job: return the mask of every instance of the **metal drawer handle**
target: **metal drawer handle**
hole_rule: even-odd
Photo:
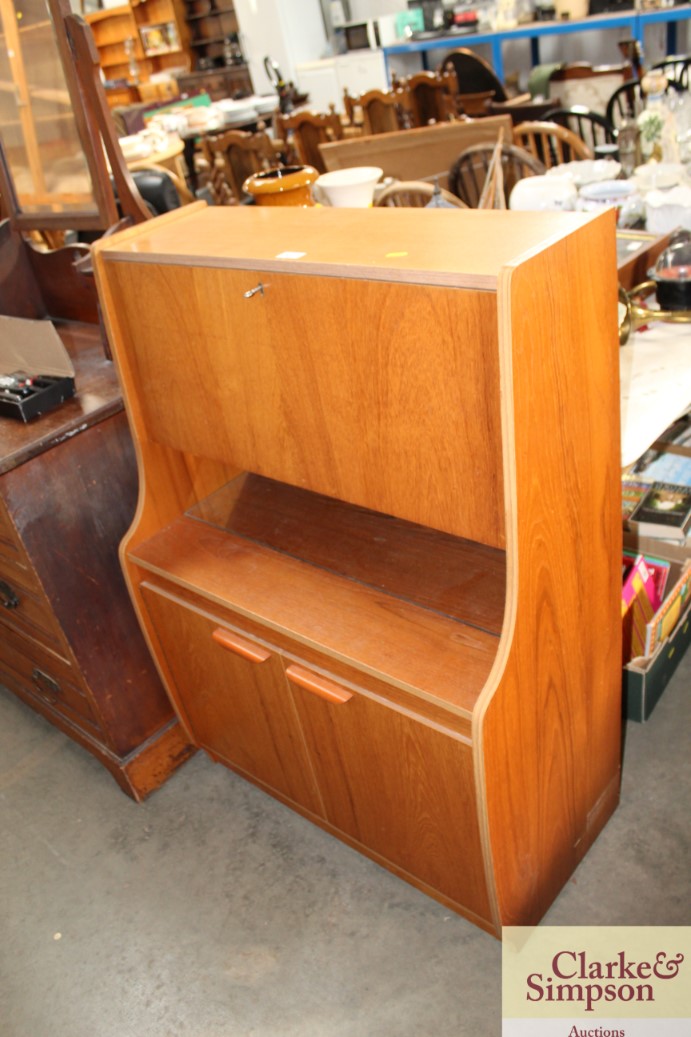
[[[59,697],[61,690],[59,683],[39,668],[34,668],[31,676],[34,683],[42,694],[47,694],[51,696],[55,699]]]
[[[250,661],[260,663],[269,659],[271,653],[260,646],[244,639],[221,627],[214,629],[212,635],[212,639],[222,647],[231,651]]]
[[[286,675],[293,683],[334,704],[344,704],[352,698],[352,694],[339,685],[308,670],[296,664],[291,664],[286,669]]]
[[[20,604],[20,600],[14,590],[7,582],[0,580],[0,599],[2,606],[8,609],[14,609]]]

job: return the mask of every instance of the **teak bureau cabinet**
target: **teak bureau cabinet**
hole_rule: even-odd
[[[195,743],[287,804],[491,932],[538,921],[586,851],[618,801],[621,727],[619,417],[614,216],[431,210],[366,210],[191,206],[97,243],[95,261],[99,290],[117,362],[140,465],[140,506],[120,553],[142,625],[180,718]]]

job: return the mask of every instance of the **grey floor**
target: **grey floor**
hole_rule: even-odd
[[[0,688],[0,1037],[453,1037],[499,1035],[501,1012],[501,944],[199,754],[142,806],[130,801],[91,756]],[[545,919],[551,925],[691,924],[689,852],[691,656],[689,652],[647,725],[627,724],[621,806]]]

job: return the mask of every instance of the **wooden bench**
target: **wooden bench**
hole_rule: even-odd
[[[425,127],[360,137],[319,145],[327,171],[359,166],[373,166],[383,168],[384,176],[406,181],[439,178],[440,186],[447,187],[448,170],[464,149],[475,144],[496,142],[499,132],[503,128],[505,141],[511,141],[512,127],[510,116],[494,116],[481,119],[441,123]]]

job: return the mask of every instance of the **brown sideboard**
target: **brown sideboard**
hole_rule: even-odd
[[[195,744],[329,831],[489,931],[538,922],[618,802],[621,730],[619,416],[614,216],[431,210],[256,209],[176,211],[95,245],[95,271],[140,462],[141,499],[120,554],[138,615],[181,721]]]
[[[217,67],[207,70],[201,70],[180,74],[176,77],[180,93],[188,92],[203,91],[207,92],[213,101],[234,97],[238,93],[243,96],[252,95],[253,89],[248,65],[231,65],[223,67]]]

